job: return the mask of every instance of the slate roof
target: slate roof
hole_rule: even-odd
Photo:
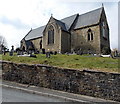
[[[69,28],[70,29],[72,25],[75,21],[77,18],[77,21],[75,25],[74,29],[83,28],[81,27],[89,26],[95,24],[97,24],[99,22],[103,7],[98,9],[97,9],[86,13],[81,15],[77,14],[70,16],[60,20],[58,20],[54,18],[55,19],[57,24],[61,27],[62,30],[69,32]],[[29,40],[41,37],[43,36],[43,32],[46,26],[43,26],[32,30],[25,36],[25,40]]]
[[[102,11],[102,8],[101,8],[94,10],[81,15],[79,15],[76,25],[74,29],[81,28],[82,27],[89,26],[95,24],[97,24],[99,22]]]
[[[43,33],[42,33],[45,27],[46,26],[43,26],[35,29],[31,29],[33,30],[27,34],[25,38],[25,40],[30,40],[36,38],[42,37],[43,35]]]
[[[62,30],[67,31],[68,31],[66,27],[65,23],[62,22],[62,21],[55,19],[57,24],[61,27]]]
[[[60,20],[61,21],[64,23],[65,23],[66,28],[68,31],[74,22],[76,18],[79,14],[75,14],[75,15],[70,16]]]

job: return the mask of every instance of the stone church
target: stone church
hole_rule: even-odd
[[[70,53],[74,52],[79,53],[77,52],[84,53],[94,53],[99,54],[103,53],[109,54],[110,52],[109,30],[109,28],[105,12],[104,7],[102,7],[95,10],[79,15],[80,14],[75,14],[71,16],[58,20],[52,16],[50,18],[48,22],[45,26],[41,26],[41,27],[35,29],[31,29],[27,34],[21,41],[21,49],[25,51],[32,49],[35,51],[39,51],[39,52],[43,49],[46,51],[44,52],[52,51],[50,52],[65,53]]]

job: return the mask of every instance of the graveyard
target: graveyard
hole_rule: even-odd
[[[118,66],[118,58],[106,57],[97,57],[85,54],[86,55],[77,55],[69,54],[71,55],[66,54],[62,54],[52,55],[51,53],[50,57],[46,57],[46,54],[33,54],[35,55],[32,55],[36,57],[25,56],[27,57],[18,56],[17,53],[13,53],[13,54],[11,57],[9,53],[6,53],[6,55],[0,55],[2,56],[2,60],[9,61],[16,63],[22,63],[31,64],[29,65],[34,64],[41,64],[53,66],[64,68],[69,68],[67,69],[71,68],[77,70],[82,70],[87,69],[100,71],[107,72],[115,72],[119,73]]]

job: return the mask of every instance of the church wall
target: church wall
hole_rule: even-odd
[[[25,48],[25,51],[27,48],[24,40],[21,41],[21,47],[20,47],[22,50]],[[25,47],[23,48],[23,47]]]
[[[73,31],[71,37],[71,48],[72,52],[73,50],[77,51],[80,50],[84,53],[88,53],[88,51],[92,52],[93,53],[100,53],[100,30],[99,25],[95,25],[97,26],[86,27],[88,28],[78,29]],[[88,30],[91,29],[93,34],[93,40],[89,41],[88,40]]]
[[[101,52],[103,52],[104,48],[106,48],[107,46],[109,53],[110,51],[110,40],[109,33],[109,29],[107,21],[105,14],[104,10],[101,16],[100,23],[100,33],[101,47]],[[103,37],[102,26],[103,21],[105,24],[105,37]]]
[[[41,51],[40,50],[40,42],[42,39],[43,38],[38,38],[30,41],[34,44],[35,50]]]
[[[70,52],[70,34],[66,32],[62,31],[61,38],[61,52],[63,53]]]
[[[43,33],[43,41],[44,39],[43,43],[42,41],[43,47],[47,53],[49,51],[56,52],[54,51],[61,52],[61,28],[57,25],[53,19],[51,19],[51,20],[46,27],[45,31]],[[48,28],[51,24],[54,28],[54,44],[48,44]]]

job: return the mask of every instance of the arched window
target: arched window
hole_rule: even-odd
[[[88,41],[92,41],[94,37],[93,34],[92,30],[90,28],[87,33],[88,33]]]
[[[54,44],[54,29],[52,25],[50,25],[48,31],[48,44]]]

